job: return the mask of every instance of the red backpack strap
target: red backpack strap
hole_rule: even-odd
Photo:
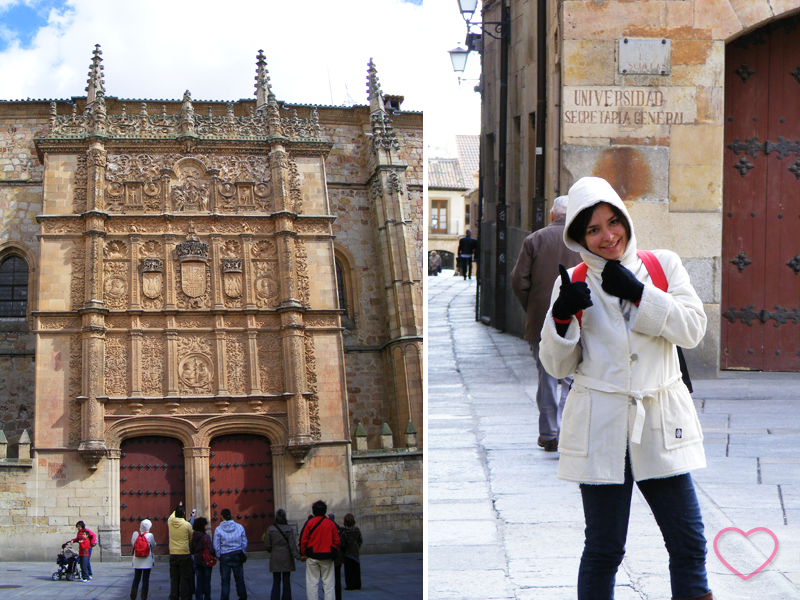
[[[588,267],[585,262],[582,262],[574,268],[571,278],[571,282],[581,282],[585,281],[588,269]],[[578,321],[580,327],[582,323],[582,310],[575,315]]]
[[[668,282],[662,267],[655,255],[651,251],[643,250],[638,250],[637,254],[644,264],[651,278],[653,285],[666,293],[668,290]]]

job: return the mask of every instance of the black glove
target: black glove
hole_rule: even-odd
[[[560,289],[560,293],[553,305],[552,310],[553,317],[560,320],[567,320],[582,310],[592,306],[591,295],[588,286],[585,282],[571,282],[567,270],[563,264],[559,264],[559,269],[562,281]]]
[[[614,260],[606,263],[602,273],[602,289],[609,294],[636,303],[640,301],[642,296],[644,285],[635,277],[631,271],[626,268],[618,261]]]

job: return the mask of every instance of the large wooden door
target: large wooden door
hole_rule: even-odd
[[[154,436],[125,439],[121,444],[120,473],[120,518],[121,552],[123,557],[132,554],[131,538],[134,531],[138,531],[140,522],[146,518],[152,520],[152,529],[157,545],[155,554],[168,554],[168,518],[178,503],[185,500],[185,470],[181,442],[173,438]]]
[[[721,368],[772,371],[800,371],[800,193],[800,30],[797,16],[766,26],[730,44],[726,50],[724,183],[723,206]]]
[[[274,507],[271,452],[269,439],[261,436],[245,434],[236,434],[217,437],[211,440],[210,449],[209,470],[212,517],[212,524],[215,528],[221,521],[220,513],[225,508],[230,509],[234,520],[244,526],[249,544],[248,549],[255,550],[263,549],[262,536],[274,520]]]

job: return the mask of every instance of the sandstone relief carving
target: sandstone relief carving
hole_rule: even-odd
[[[313,335],[308,334],[304,336],[304,346],[306,377],[306,384],[310,395],[307,400],[311,435],[316,440],[321,439],[321,426],[319,412],[319,403],[315,351]]]
[[[247,364],[244,338],[240,335],[229,335],[226,339],[226,381],[229,394],[243,395],[247,392],[246,385],[246,370],[245,365]]]
[[[129,367],[129,359],[128,340],[118,335],[106,335],[105,348],[104,375],[105,385],[105,394],[108,396],[128,396],[128,387],[127,383]]]
[[[72,246],[70,254],[71,264],[70,298],[71,310],[77,310],[83,307],[85,299],[85,252],[84,243],[76,241]]]
[[[212,393],[213,372],[212,347],[210,340],[199,336],[188,336],[179,338],[178,349],[178,379],[180,383],[180,389],[181,393],[200,394],[207,394]]]
[[[69,366],[69,428],[68,437],[70,446],[76,446],[80,443],[81,437],[81,407],[76,398],[82,394],[82,346],[80,334],[70,335]]]
[[[142,339],[141,370],[141,377],[142,391],[145,396],[163,396],[164,392],[163,384],[164,378],[165,352],[163,335],[144,335]]]
[[[259,333],[257,340],[259,371],[262,390],[267,394],[282,394],[284,390],[283,368],[282,361],[282,343],[280,337],[274,333]]]
[[[125,310],[128,306],[128,267],[127,263],[119,262],[106,262],[104,265],[105,278],[104,283],[104,302],[107,308],[115,310]]]
[[[147,309],[159,309],[163,307],[163,260],[155,258],[149,258],[141,260],[142,285],[142,306]]]

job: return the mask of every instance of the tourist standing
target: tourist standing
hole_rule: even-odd
[[[270,571],[273,576],[273,585],[271,595],[271,600],[292,600],[290,576],[296,569],[294,559],[302,560],[297,545],[293,528],[288,525],[285,509],[279,509],[276,513],[274,524],[268,528],[265,538],[265,550],[270,553]],[[284,589],[281,595],[281,585]]]
[[[75,526],[78,531],[76,537],[71,541],[78,544],[83,538],[83,533],[86,532],[89,540],[89,547],[86,562],[86,576],[88,580],[92,580],[91,556],[93,547],[97,546],[98,539],[95,533],[86,528],[85,524],[82,520],[77,522]]]
[[[348,513],[343,520],[345,527],[341,536],[341,544],[344,561],[345,591],[361,590],[361,574],[359,550],[363,543],[363,538],[359,529],[356,525],[356,521],[353,515]]]
[[[170,569],[170,600],[191,600],[191,582],[193,574],[193,568],[189,545],[193,533],[191,524],[185,520],[185,512],[181,502],[168,519],[169,543],[170,557],[169,561]]]
[[[153,535],[150,531],[152,524],[150,520],[144,519],[140,524],[139,530],[133,533],[131,543],[134,549],[134,554],[132,560],[132,566],[134,570],[134,579],[131,588],[131,592],[130,596],[131,600],[136,600],[138,589],[141,581],[141,600],[147,600],[149,587],[149,579],[154,562],[154,558],[153,551],[156,545],[156,542]],[[137,551],[137,548],[143,547],[143,542],[136,543],[140,536],[147,545],[145,551]],[[139,556],[145,552],[148,553],[144,556]]]
[[[307,521],[301,537],[300,550],[302,555],[306,557],[306,587],[308,600],[317,600],[319,583],[322,579],[324,594],[324,600],[334,600],[335,596],[334,565],[334,559],[338,554],[340,543],[337,527],[334,523],[326,517],[327,507],[325,501],[319,500],[312,505],[312,512],[313,518]]]
[[[231,572],[234,577],[239,600],[247,600],[247,592],[243,572],[243,564],[246,560],[246,550],[248,542],[243,526],[233,521],[231,513],[227,507],[221,510],[223,521],[215,530],[213,540],[213,546],[220,563],[221,585],[221,600],[229,600]]]
[[[213,546],[212,539],[208,532],[209,525],[207,520],[203,517],[194,518],[193,529],[193,534],[190,544],[190,552],[193,558],[194,570],[196,579],[195,584],[195,596],[196,600],[211,600],[211,582],[213,567],[207,566],[205,560],[205,550],[215,557]]]

